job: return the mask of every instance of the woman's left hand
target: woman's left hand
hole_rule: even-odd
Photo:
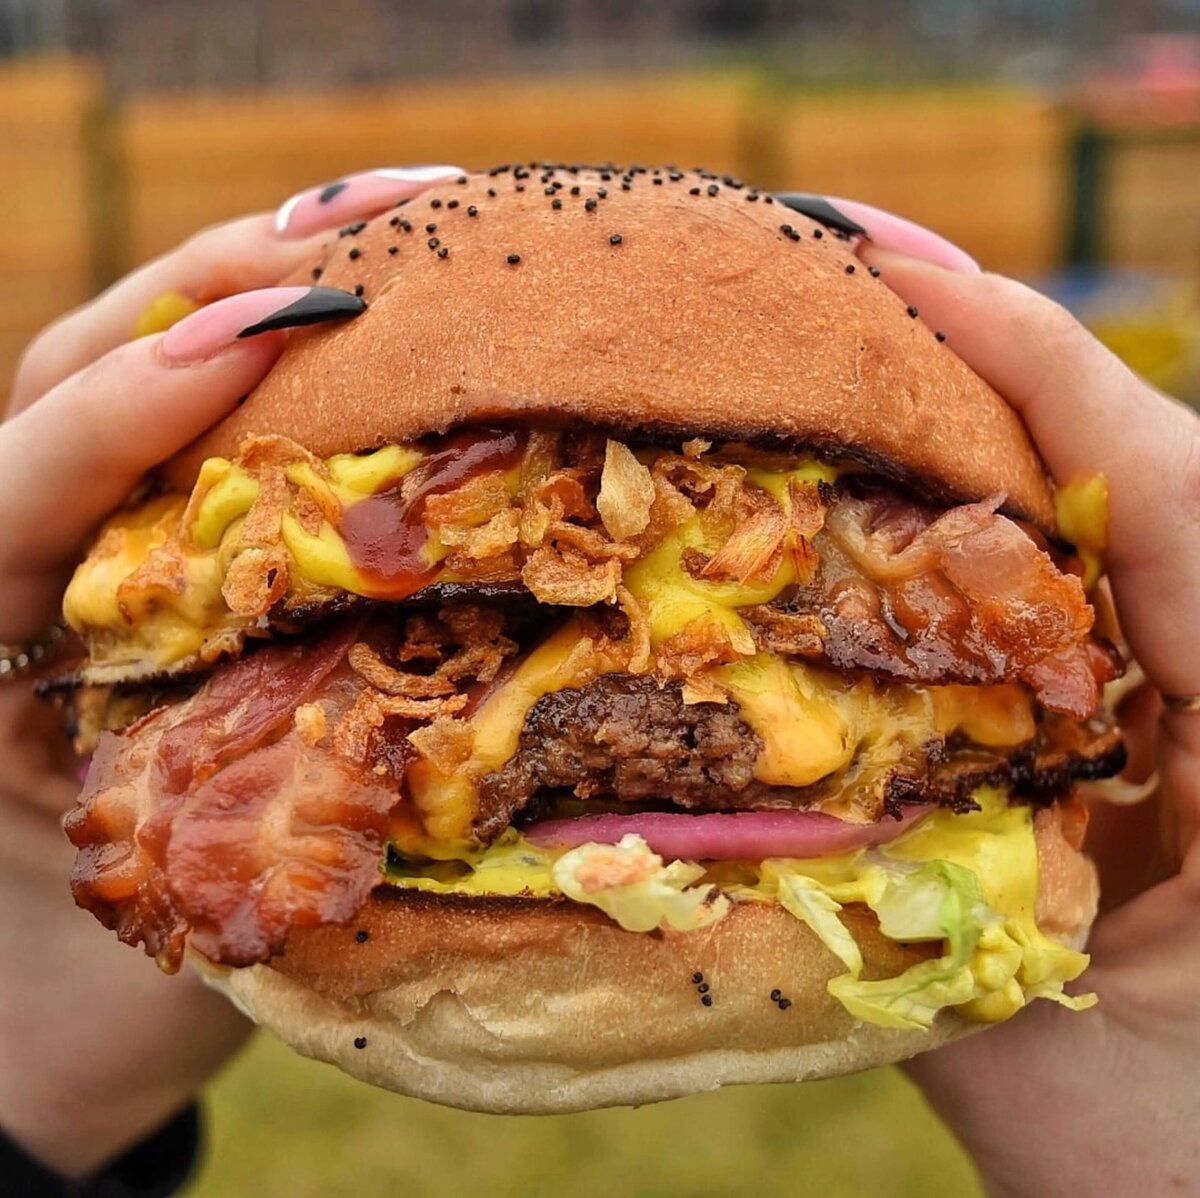
[[[380,211],[459,171],[451,166],[373,171],[299,194],[275,213],[251,216],[206,230],[43,331],[23,356],[0,439],[0,645],[25,643],[59,620],[63,587],[97,524],[128,497],[141,478],[233,409],[270,369],[287,340],[284,332],[244,333],[263,322],[282,328],[298,301],[335,319],[351,317],[365,305],[347,293],[317,288],[277,288],[273,284],[318,259],[322,231]],[[0,685],[0,906],[11,916],[0,924],[0,1128],[25,1150],[65,1176],[85,1176],[167,1121],[245,1038],[250,1026],[227,1002],[192,975],[165,979],[142,954],[123,949],[87,914],[73,907],[68,882],[73,854],[59,823],[78,793],[77,768],[51,708],[34,697],[28,680]],[[142,315],[165,295],[205,305],[164,333],[133,339]]]

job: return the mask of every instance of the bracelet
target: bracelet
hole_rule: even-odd
[[[19,679],[54,657],[66,635],[66,628],[61,624],[55,624],[38,637],[25,643],[13,645],[0,643],[0,684]]]

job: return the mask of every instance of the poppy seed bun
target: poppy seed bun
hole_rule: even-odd
[[[728,1084],[789,1081],[833,1076],[890,1063],[942,1045],[983,1026],[944,1010],[930,1031],[901,1031],[858,1024],[826,990],[826,982],[845,969],[808,927],[773,903],[739,903],[717,924],[691,932],[627,933],[595,909],[559,900],[445,897],[386,888],[377,889],[351,925],[293,930],[282,955],[270,964],[232,970],[195,959],[204,976],[254,1019],[297,1050],[382,1087],[456,1107],[498,1113],[555,1113],[663,1100]],[[1096,872],[1081,854],[1057,844],[1059,868],[1046,872],[1039,903],[1045,930],[1079,947],[1096,910]],[[941,951],[941,944],[900,945],[884,937],[868,909],[850,906],[842,915],[863,954],[866,977],[891,976]],[[1039,853],[1049,839],[1038,821]],[[789,1001],[784,1009],[770,996],[775,990]]]
[[[1018,415],[853,255],[851,245],[814,220],[742,187],[690,172],[632,173],[557,169],[465,175],[330,241],[323,258],[288,282],[311,282],[319,265],[321,285],[362,292],[370,310],[348,323],[295,332],[279,363],[239,409],[167,465],[172,484],[189,488],[204,457],[233,454],[246,434],[283,433],[321,456],[407,440],[469,422],[536,419],[574,425],[583,422],[633,435],[766,441],[851,456],[946,503],[1008,492],[1008,510],[1051,530],[1054,519],[1051,485]]]

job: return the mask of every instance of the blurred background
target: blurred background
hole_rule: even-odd
[[[857,197],[905,213],[959,242],[990,268],[1024,277],[1070,304],[1112,347],[1164,388],[1200,401],[1200,0],[236,0],[0,0],[0,377],[9,378],[23,344],[42,324],[202,225],[254,208],[272,208],[293,191],[365,166],[431,161],[477,166],[529,158],[702,165],[755,183]],[[513,1121],[443,1110],[367,1089],[262,1038],[216,1082],[211,1094],[212,1152],[190,1192],[206,1196],[457,1194],[502,1195],[979,1195],[969,1163],[900,1075],[891,1071],[816,1085],[727,1091],[644,1110]]]
[[[990,267],[1029,278],[1068,302],[1138,367],[1174,392],[1198,398],[1196,295],[1200,263],[1200,0],[469,0],[0,0],[0,275],[0,377],[8,377],[24,340],[45,321],[203,224],[277,202],[298,188],[368,165],[434,160],[481,166],[512,159],[618,160],[705,166],[755,183],[856,196],[907,213],[964,245]]]

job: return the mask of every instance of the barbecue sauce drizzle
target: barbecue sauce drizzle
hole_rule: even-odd
[[[421,556],[429,535],[423,519],[426,499],[455,489],[477,475],[494,470],[506,470],[518,464],[524,452],[528,433],[515,429],[481,429],[454,434],[442,440],[441,447],[428,454],[418,466],[393,485],[348,507],[341,517],[340,532],[353,564],[372,585],[372,598],[394,601],[406,599],[431,580],[439,568]]]

